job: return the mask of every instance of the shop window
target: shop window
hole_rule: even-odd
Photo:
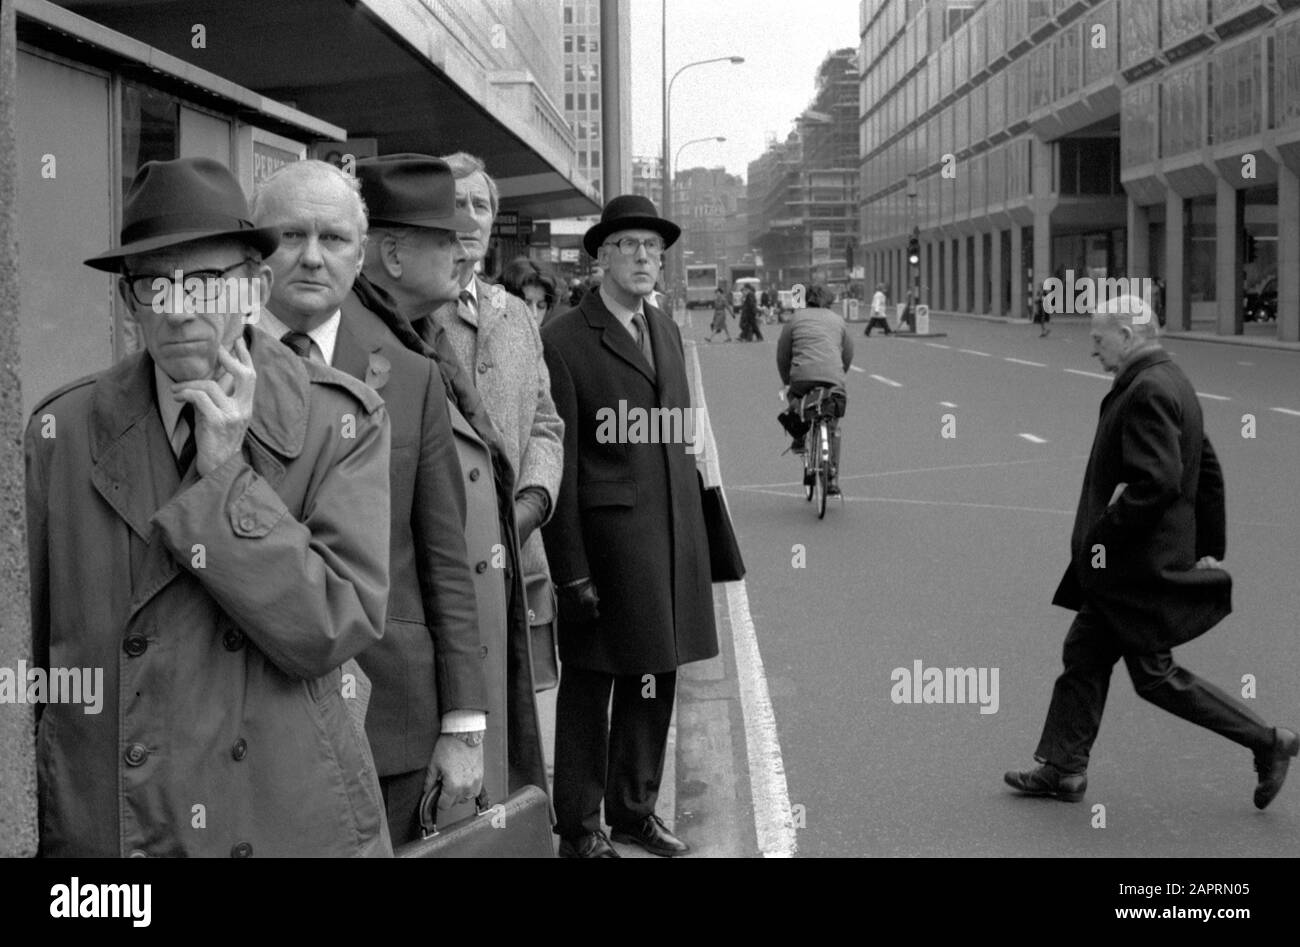
[[[154,160],[173,160],[178,157],[179,104],[176,98],[148,87],[125,81],[122,86],[122,194],[127,191],[136,173],[146,162]]]

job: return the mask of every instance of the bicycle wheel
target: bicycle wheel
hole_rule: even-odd
[[[815,462],[816,466],[813,491],[819,520],[825,517],[829,468],[829,446],[826,425],[824,421],[819,421],[814,429],[816,436],[812,449],[816,456]]]

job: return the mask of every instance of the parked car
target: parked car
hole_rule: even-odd
[[[1244,307],[1243,320],[1248,321],[1264,322],[1276,319],[1277,309],[1277,277],[1275,273],[1258,282],[1254,289],[1246,292],[1244,299]]]

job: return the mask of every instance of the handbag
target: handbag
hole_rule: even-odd
[[[537,786],[528,785],[514,793],[502,804],[492,805],[485,789],[475,801],[476,814],[444,828],[436,825],[437,802],[441,792],[441,782],[422,798],[420,809],[421,838],[398,847],[394,854],[399,858],[556,858],[548,798]]]
[[[545,571],[525,576],[525,586],[530,630],[534,691],[541,692],[557,687],[559,680],[559,660],[556,630],[556,611],[554,587]]]
[[[697,477],[699,482],[701,502],[709,546],[709,555],[712,581],[716,583],[743,580],[746,570],[721,487],[705,487],[702,473],[697,469]]]

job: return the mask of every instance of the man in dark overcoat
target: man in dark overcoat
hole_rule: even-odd
[[[1203,428],[1200,404],[1191,383],[1158,343],[1159,329],[1150,307],[1135,296],[1120,296],[1099,305],[1090,325],[1094,355],[1116,378],[1102,405],[1097,431],[1085,475],[1071,542],[1072,559],[1053,603],[1078,612],[1064,643],[1064,672],[1058,677],[1035,758],[1043,765],[1028,771],[1006,773],[1005,782],[1024,793],[1078,801],[1086,789],[1089,754],[1100,727],[1112,667],[1122,657],[1139,696],[1168,711],[1251,749],[1259,777],[1253,801],[1262,810],[1280,791],[1291,758],[1300,750],[1300,737],[1289,729],[1272,727],[1222,690],[1174,663],[1170,649],[1203,634],[1231,611],[1231,579],[1220,563],[1226,548],[1223,478],[1219,464]]]
[[[579,306],[550,319],[542,333],[555,404],[564,425],[564,469],[556,511],[542,533],[560,601],[559,643],[562,669],[557,705],[554,794],[562,856],[617,857],[599,822],[601,801],[615,840],[638,844],[655,855],[681,855],[688,850],[655,813],[679,665],[717,655],[708,548],[696,470],[694,438],[650,436],[649,429],[665,410],[692,417],[681,336],[673,320],[649,304],[663,254],[681,233],[676,225],[659,217],[652,202],[637,195],[611,199],[600,219],[584,236],[585,250],[605,268],[601,287],[585,295]]]

